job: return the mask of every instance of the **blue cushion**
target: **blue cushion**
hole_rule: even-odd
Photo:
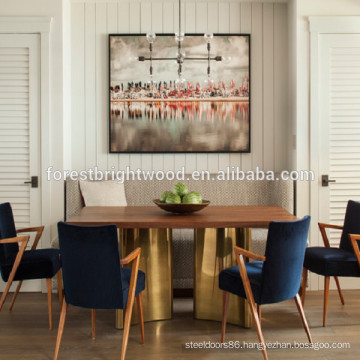
[[[306,249],[305,261],[304,262],[304,267],[312,272],[325,276],[343,276],[360,277],[360,272],[359,267],[354,253],[352,252],[337,248],[319,247],[311,247]]]
[[[219,288],[226,291],[244,298],[246,298],[246,296],[239,270],[238,266],[234,266],[224,270],[220,272],[219,277]],[[260,304],[261,294],[262,276],[263,264],[265,264],[261,261],[253,261],[245,264],[246,269],[253,293],[255,302]]]
[[[61,262],[59,256],[60,252],[56,249],[41,249],[39,250],[33,250],[25,251],[15,276],[15,281],[20,280],[38,279],[47,278],[52,278],[59,270],[61,266]],[[7,281],[13,266],[17,253],[11,255],[8,259],[6,263],[1,266],[1,275],[4,281]]]
[[[5,239],[15,237],[17,236],[13,215],[12,209],[10,203],[4,203],[0,205],[0,239]],[[12,243],[8,244],[0,244],[0,265],[2,265],[8,258],[11,255],[18,252],[19,248],[18,243]]]
[[[123,305],[125,308],[127,301],[131,275],[131,268],[121,268],[122,287],[123,295]],[[139,269],[138,273],[137,282],[135,292],[135,297],[141,292],[145,289],[145,273]]]

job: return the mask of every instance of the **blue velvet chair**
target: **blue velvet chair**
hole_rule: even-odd
[[[325,247],[310,247],[306,249],[303,274],[302,295],[302,301],[303,307],[305,302],[306,285],[307,279],[307,270],[315,273],[324,276],[324,296],[323,319],[323,326],[326,326],[330,277],[333,276],[335,280],[341,302],[344,306],[344,298],[342,294],[338,277],[360,277],[360,272],[359,267],[360,261],[356,260],[359,253],[354,252],[354,246],[356,242],[351,243],[349,234],[360,234],[360,203],[355,201],[350,200],[347,205],[346,213],[343,227],[335,225],[318,223]],[[340,244],[339,248],[331,247],[326,232],[326,228],[342,230]]]
[[[68,304],[91,309],[92,317],[92,338],[95,339],[95,309],[125,309],[124,329],[121,356],[121,360],[124,360],[127,346],[134,299],[137,301],[142,343],[144,343],[144,330],[142,304],[142,292],[145,288],[145,273],[139,270],[138,271],[141,249],[137,248],[125,258],[120,260],[117,237],[117,225],[93,226],[82,226],[70,225],[59,221],[58,226],[59,241],[63,270],[63,277],[65,296],[61,312],[54,359],[57,359],[66,316]],[[121,267],[132,262],[132,269]]]
[[[300,220],[291,222],[271,222],[269,228],[266,247],[265,256],[261,256],[237,247],[234,248],[238,266],[234,266],[219,273],[219,286],[223,291],[223,313],[221,342],[225,341],[226,320],[230,293],[237,295],[248,300],[250,308],[262,348],[264,358],[267,359],[267,353],[261,327],[261,305],[281,302],[289,299],[294,298],[310,343],[313,343],[298,292],[300,286],[303,262],[311,217],[307,216]],[[256,260],[245,264],[244,257]]]
[[[23,280],[38,279],[46,279],[47,283],[48,297],[49,329],[52,330],[52,285],[51,280],[57,273],[58,285],[58,291],[60,306],[62,301],[61,264],[59,251],[55,249],[45,249],[35,250],[43,232],[44,226],[16,230],[11,205],[8,203],[2,203],[0,207],[0,270],[2,278],[7,284],[0,301],[0,312],[1,310],[13,281],[19,281],[18,285],[12,299],[9,310],[12,310],[16,298],[20,290]],[[18,233],[28,233],[30,232],[36,232],[35,240],[30,250],[25,250],[29,240],[30,236],[17,236]]]

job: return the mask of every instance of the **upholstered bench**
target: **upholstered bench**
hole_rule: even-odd
[[[199,191],[205,200],[210,200],[211,205],[247,205],[280,206],[292,213],[294,212],[294,182],[282,180],[272,181],[267,180],[255,181],[246,180],[240,181],[205,180],[201,181],[185,180],[186,184],[191,191]],[[173,289],[186,289],[193,288],[194,271],[193,246],[194,233],[192,229],[174,229],[172,234],[173,242]],[[166,180],[162,181],[143,181],[135,180],[133,181],[125,181],[125,193],[128,206],[139,206],[154,205],[152,200],[158,198],[163,191],[172,189],[177,180],[170,181]],[[65,186],[65,220],[69,218],[82,208],[84,204],[78,181],[67,179]],[[267,229],[252,229],[252,251],[263,255],[265,249]],[[51,246],[58,247],[56,242]]]

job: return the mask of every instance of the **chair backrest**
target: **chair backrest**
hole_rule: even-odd
[[[12,209],[10,203],[4,203],[0,205],[0,239],[12,238],[17,236],[16,229],[14,221]],[[0,266],[6,262],[10,255],[18,252],[19,248],[18,243],[13,243],[9,244],[0,244]]]
[[[263,269],[263,279],[261,297],[261,304],[274,303],[286,300],[292,298],[298,293],[300,284],[310,221],[310,217],[306,215],[303,219],[291,222],[270,222],[265,254],[266,258]]]
[[[340,248],[347,251],[354,252],[350,241],[349,234],[360,234],[360,202],[349,200],[347,206],[344,222],[342,234],[340,244]]]
[[[70,225],[63,222],[58,222],[58,228],[60,249],[66,302],[73,305],[93,309],[119,309],[123,308],[122,282],[120,264],[120,258],[117,237],[117,229],[116,225],[97,226],[82,226]]]

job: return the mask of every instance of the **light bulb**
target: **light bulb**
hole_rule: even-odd
[[[181,64],[183,62],[186,56],[186,53],[182,50],[177,54],[177,58]]]
[[[182,42],[184,40],[185,34],[183,32],[179,33],[177,33],[179,32],[175,33],[175,41],[178,42]]]
[[[156,38],[156,34],[154,33],[148,33],[146,36],[146,38],[149,43],[153,43],[154,42]]]
[[[177,90],[181,90],[185,88],[186,84],[186,80],[180,75],[180,76],[175,82],[175,86]]]
[[[139,57],[137,56],[130,56],[129,58],[129,62],[138,62],[139,61]]]
[[[228,64],[230,63],[232,59],[231,56],[222,56],[221,59],[224,64]]]
[[[213,34],[211,33],[206,33],[204,34],[204,38],[208,44],[209,43],[210,43],[213,38]]]

